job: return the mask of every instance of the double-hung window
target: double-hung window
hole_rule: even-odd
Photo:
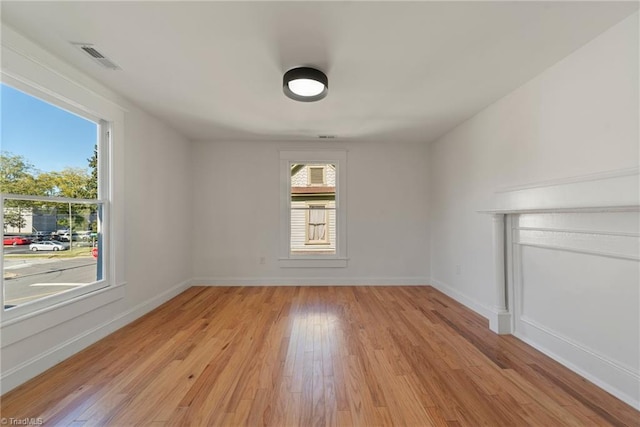
[[[108,241],[105,237],[109,228],[108,183],[108,159],[110,131],[110,123],[84,112],[76,111],[70,105],[54,105],[6,84],[0,85],[2,104],[2,141],[0,156],[0,184],[3,228],[2,281],[2,303],[4,312],[24,313],[71,299],[106,286],[108,273]]]
[[[303,151],[280,151],[281,217],[280,248],[280,267],[345,267],[347,263],[346,253],[346,151],[328,150],[316,151],[307,150]]]

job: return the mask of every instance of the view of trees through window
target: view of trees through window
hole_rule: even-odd
[[[98,193],[98,145],[99,125],[3,84],[0,86],[2,99],[0,142],[0,190],[2,194],[3,232],[3,266],[4,308],[8,309],[85,286],[102,279],[101,245],[102,205]]]

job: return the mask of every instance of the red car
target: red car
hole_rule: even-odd
[[[31,240],[27,238],[19,236],[5,236],[3,240],[3,244],[6,245],[14,245],[12,246],[21,245],[26,245],[31,243]]]

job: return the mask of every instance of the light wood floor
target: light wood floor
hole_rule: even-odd
[[[487,321],[430,287],[194,287],[142,318],[2,397],[2,417],[42,417],[47,425],[63,426],[188,425],[262,425],[283,426],[362,425],[535,426],[640,425],[638,412],[511,336],[497,336],[488,330]]]

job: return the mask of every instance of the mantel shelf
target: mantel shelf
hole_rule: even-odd
[[[489,214],[493,215],[498,214],[513,214],[536,213],[569,213],[592,212],[612,212],[635,211],[640,211],[640,205],[612,205],[610,206],[580,206],[552,207],[539,208],[511,209],[489,209],[479,210],[476,212],[483,214]]]

